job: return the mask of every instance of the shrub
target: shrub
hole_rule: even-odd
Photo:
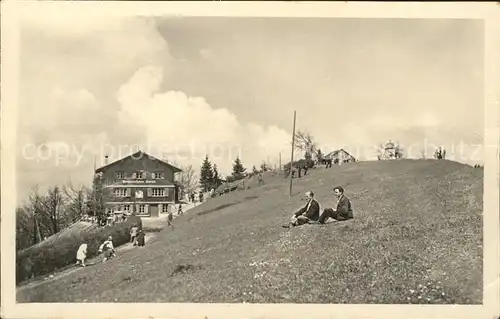
[[[315,164],[314,160],[310,159],[306,160],[307,159],[299,159],[301,160],[294,161],[293,164],[296,167],[301,167],[306,166],[309,168],[313,168]],[[289,171],[290,169],[290,163],[288,163],[283,166],[283,167],[285,171]]]
[[[127,221],[103,228],[99,228],[96,226],[87,227],[83,229],[69,227],[57,234],[53,240],[49,239],[19,252],[16,259],[16,284],[36,276],[44,275],[55,271],[76,262],[76,253],[79,247],[83,243],[87,243],[87,258],[95,257],[98,253],[98,249],[100,245],[108,236],[112,236],[114,246],[117,247],[130,241],[130,228],[134,225],[142,227],[142,222],[140,218],[136,216],[130,216]]]

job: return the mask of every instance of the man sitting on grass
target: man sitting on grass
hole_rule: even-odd
[[[332,218],[338,221],[343,221],[348,220],[353,218],[353,212],[350,201],[344,194],[344,189],[340,186],[334,188],[334,193],[337,198],[337,203],[336,208],[326,208],[323,212],[319,218],[319,223],[323,225],[328,218]]]
[[[295,213],[294,214],[289,224],[283,225],[283,227],[288,228],[301,225],[306,224],[310,221],[317,221],[319,216],[319,211],[320,209],[319,204],[314,197],[314,193],[311,191],[305,193],[306,199],[307,202],[305,206]]]

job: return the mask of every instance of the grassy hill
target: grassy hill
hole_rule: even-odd
[[[366,162],[353,163],[325,170],[321,168],[311,170],[304,178],[294,181],[294,197],[289,200],[287,179],[277,174],[263,176],[266,184],[214,198],[176,219],[176,230],[165,229],[143,249],[136,249],[107,263],[85,268],[72,276],[24,290],[18,294],[18,302],[238,302],[355,303],[482,303],[482,222],[483,170],[450,161],[418,160]],[[342,184],[353,205],[355,219],[341,223],[332,222],[325,225],[306,225],[289,230],[281,227],[289,218],[291,213],[300,207],[302,194],[309,189],[314,191],[323,208],[333,204],[332,187]]]

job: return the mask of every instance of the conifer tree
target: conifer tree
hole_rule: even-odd
[[[200,171],[200,185],[205,192],[209,190],[212,184],[213,180],[213,174],[212,165],[208,158],[208,154],[202,163]]]
[[[232,174],[235,179],[241,179],[246,176],[245,175],[246,168],[244,168],[242,163],[238,156],[233,165],[233,170]]]

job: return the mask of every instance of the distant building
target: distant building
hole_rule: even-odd
[[[340,165],[343,163],[349,163],[356,162],[356,160],[353,156],[343,149],[339,149],[332,152],[331,152],[325,156],[324,157],[325,160],[332,160],[334,164],[336,164]]]
[[[108,164],[95,170],[96,174],[102,173],[103,183],[103,189],[104,205],[107,212],[132,214],[139,216],[148,216],[155,217],[162,213],[168,213],[168,204],[174,204],[178,202],[179,192],[179,187],[174,181],[175,174],[183,170],[156,158],[142,151],[139,151],[114,162]]]

